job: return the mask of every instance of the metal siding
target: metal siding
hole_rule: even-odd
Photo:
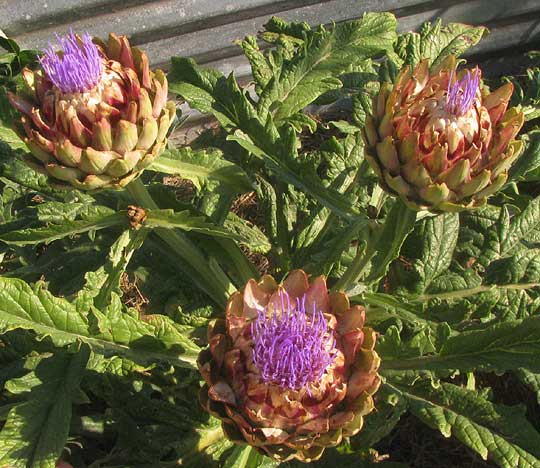
[[[20,42],[24,47],[43,48],[56,32],[63,34],[71,28],[77,31],[86,31],[103,38],[111,30],[128,36],[148,53],[153,65],[167,68],[169,56],[178,55],[194,57],[201,63],[208,63],[224,71],[236,70],[238,76],[245,76],[249,69],[234,42],[247,34],[255,34],[273,14],[288,20],[305,21],[311,24],[338,22],[361,16],[366,11],[392,10],[400,17],[399,30],[416,29],[422,22],[440,17],[445,21],[454,21],[491,25],[492,32],[472,53],[486,53],[534,42],[540,41],[540,0],[473,0],[467,1],[395,0],[288,0],[275,2],[270,0],[39,0],[0,0],[2,16],[0,29]]]

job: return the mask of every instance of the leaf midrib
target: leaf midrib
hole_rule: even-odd
[[[178,366],[191,368],[196,367],[196,354],[188,350],[182,358],[178,356],[174,356],[170,354],[153,351],[144,350],[139,348],[135,349],[131,347],[113,342],[70,331],[65,331],[24,318],[10,314],[1,308],[0,312],[14,318],[18,319],[14,322],[4,321],[9,326],[15,328],[23,328],[33,330],[43,334],[53,336],[55,335],[73,342],[80,340],[93,345],[92,349],[106,355],[116,352],[125,356],[132,358],[135,362],[141,358],[141,354],[145,354],[144,361],[149,361],[156,359],[161,361],[176,362]]]

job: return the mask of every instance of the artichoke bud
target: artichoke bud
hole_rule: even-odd
[[[515,139],[524,122],[524,114],[516,108],[507,108],[514,88],[510,82],[491,92],[481,84],[481,72],[478,67],[473,70],[457,70],[458,61],[455,56],[449,56],[430,71],[428,60],[423,60],[412,70],[407,66],[400,71],[393,86],[385,83],[373,101],[373,113],[367,117],[364,132],[366,158],[378,176],[380,184],[387,192],[401,197],[412,209],[438,212],[471,209],[485,204],[487,197],[495,193],[507,182],[509,169],[523,151],[523,145]]]
[[[41,69],[35,72],[25,68],[22,72],[24,85],[19,94],[9,94],[10,103],[21,113],[19,133],[30,151],[30,157],[25,158],[30,166],[48,175],[52,184],[65,188],[74,187],[85,190],[101,188],[121,188],[140,175],[143,171],[164,148],[166,136],[175,114],[175,104],[167,100],[168,86],[165,74],[159,70],[150,71],[148,59],[144,53],[130,45],[126,37],[110,34],[108,41],[92,40],[88,34],[81,36],[72,33],[58,39],[62,51],[56,52],[51,45],[40,58]]]
[[[224,434],[234,442],[251,445],[261,453],[280,461],[294,459],[309,463],[320,458],[325,448],[338,445],[344,438],[354,435],[361,430],[365,416],[374,409],[373,395],[381,383],[377,372],[381,361],[374,349],[377,333],[365,325],[365,309],[359,305],[351,306],[344,292],[329,293],[323,276],[310,280],[303,270],[295,270],[290,273],[281,286],[268,274],[258,282],[250,280],[241,291],[233,294],[228,301],[224,319],[213,320],[208,329],[209,347],[200,352],[198,366],[205,383],[200,393],[201,403],[208,412],[221,419]]]

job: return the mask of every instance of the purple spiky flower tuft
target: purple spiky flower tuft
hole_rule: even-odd
[[[476,97],[477,91],[479,86],[480,74],[477,66],[472,72],[468,71],[466,73],[461,80],[454,79],[454,70],[451,71],[447,90],[446,107],[447,111],[454,115],[459,116],[464,115],[472,106]]]
[[[321,379],[325,371],[335,358],[334,352],[335,342],[332,332],[328,330],[328,325],[323,313],[315,309],[315,303],[312,312],[306,312],[306,296],[297,299],[296,307],[292,307],[289,296],[282,293],[280,296],[281,304],[274,304],[274,309],[271,316],[267,316],[267,309],[258,310],[258,316],[252,324],[252,334],[254,342],[253,353],[253,359],[265,382],[275,384],[283,388],[298,390],[317,380]]]
[[[62,50],[60,54],[56,52],[51,44],[39,60],[45,73],[50,80],[60,91],[64,93],[87,92],[94,88],[100,80],[102,72],[102,64],[100,55],[97,46],[93,43],[90,34],[86,33],[79,39],[72,31],[65,37],[56,36]]]

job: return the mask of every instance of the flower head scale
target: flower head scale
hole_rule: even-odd
[[[45,73],[52,83],[63,93],[81,93],[90,91],[99,83],[102,72],[102,61],[97,46],[93,43],[90,34],[86,33],[80,38],[72,30],[70,34],[64,37],[56,36],[62,50],[60,52],[56,52],[50,43],[43,56],[39,58],[40,63]]]
[[[335,345],[333,333],[328,331],[328,325],[323,313],[317,310],[314,302],[311,312],[306,311],[306,295],[296,299],[296,307],[291,307],[290,297],[282,292],[269,317],[266,307],[259,309],[257,318],[252,322],[252,333],[254,340],[253,359],[263,378],[268,383],[272,383],[288,389],[298,390],[306,387],[310,383],[320,380],[327,368],[334,360],[336,354],[331,352]]]
[[[318,459],[326,447],[338,445],[344,437],[353,436],[361,430],[364,416],[374,409],[373,395],[381,382],[377,371],[381,361],[375,350],[376,332],[365,325],[365,311],[360,305],[351,306],[346,295],[340,291],[329,294],[324,277],[317,277],[310,282],[305,272],[295,269],[280,286],[267,274],[258,282],[250,279],[241,292],[234,293],[229,299],[224,318],[211,322],[208,331],[209,347],[200,352],[197,365],[206,383],[199,395],[203,407],[213,415],[221,419],[225,435],[234,442],[251,445],[260,452],[282,462],[294,458],[306,462]]]
[[[478,66],[471,72],[467,70],[461,81],[454,77],[454,69],[451,70],[448,82],[446,104],[446,108],[448,112],[456,116],[461,116],[467,113],[472,106],[478,91],[480,79]]]

